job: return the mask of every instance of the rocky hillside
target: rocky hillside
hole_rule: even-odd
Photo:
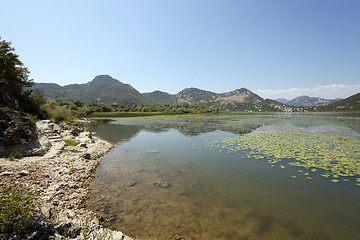
[[[39,141],[39,136],[34,122],[30,118],[29,111],[24,111],[32,108],[26,107],[32,104],[29,97],[29,93],[23,90],[20,84],[15,85],[15,81],[11,74],[7,75],[0,71],[0,157],[7,157],[11,154],[19,153],[17,154],[27,155],[42,154],[44,151]],[[4,58],[1,54],[0,59],[0,64],[2,68],[6,63],[2,62]],[[18,72],[22,70],[13,67],[10,69],[15,69],[14,72]]]
[[[304,95],[303,96],[299,96],[291,100],[283,99],[276,99],[276,101],[292,106],[325,106],[336,101],[342,100],[340,99],[325,99],[317,97],[311,97]]]
[[[63,87],[59,85],[51,83],[35,83],[32,89],[43,89],[43,94],[46,99],[53,99],[63,101],[72,101],[79,100],[85,102],[95,102],[105,104],[143,104],[151,102],[146,98],[139,92],[129,84],[125,84],[107,75],[98,75],[91,81],[85,84],[72,84],[64,86]]]
[[[344,109],[356,109],[356,105],[350,108],[348,104],[342,108],[341,101],[339,106],[330,103],[340,100],[338,99],[325,99],[314,97],[300,96],[291,100],[282,99],[274,100],[264,99],[244,87],[233,91],[222,93],[216,93],[195,88],[186,88],[175,95],[160,91],[156,91],[142,94],[135,89],[129,84],[125,84],[107,75],[99,75],[89,82],[85,84],[72,84],[64,86],[48,83],[36,83],[31,89],[42,89],[45,98],[63,101],[70,101],[79,100],[88,103],[95,102],[105,104],[159,104],[188,105],[193,106],[197,105],[210,107],[219,109],[221,111],[312,111],[316,110],[325,111],[324,109],[331,111],[345,111]],[[313,106],[323,106],[330,104],[329,108],[321,108]],[[331,110],[331,106],[335,106]]]
[[[195,88],[187,88],[176,94],[176,95],[171,104],[184,105],[202,105],[217,108],[222,111],[301,111],[301,109],[288,106],[284,104],[269,99],[265,100],[259,96],[247,89],[243,88],[232,91],[219,94]]]
[[[165,104],[170,102],[170,101],[175,95],[170,94],[166,92],[158,91],[158,90],[156,91],[147,93],[143,93],[144,96],[148,99],[155,103],[160,104]]]
[[[334,102],[326,106],[319,107],[315,110],[324,111],[360,111],[360,93],[358,93],[354,95],[342,100]]]
[[[37,131],[36,126],[27,116],[28,115],[20,111],[13,110],[6,108],[0,108],[0,157],[6,157],[13,153],[20,153],[23,155],[37,155],[42,154],[46,151],[40,143],[40,138]]]

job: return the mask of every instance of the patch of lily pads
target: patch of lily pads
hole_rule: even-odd
[[[356,137],[349,137],[329,135],[275,132],[254,132],[233,138],[226,138],[220,141],[210,141],[207,146],[218,148],[221,150],[227,150],[227,152],[244,152],[246,157],[258,159],[267,158],[269,163],[273,166],[280,162],[284,162],[279,168],[285,168],[284,163],[314,172],[321,170],[321,176],[328,178],[335,183],[340,182],[339,176],[344,181],[350,181],[346,177],[354,177],[360,175],[360,139]],[[308,172],[303,173],[303,170],[299,170],[307,179],[311,180]],[[360,187],[360,178],[356,178],[357,184]],[[291,177],[296,179],[296,176]]]

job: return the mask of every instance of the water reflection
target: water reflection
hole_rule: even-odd
[[[347,121],[348,117],[321,115],[322,116],[284,114],[280,115],[222,115],[214,117],[183,117],[136,119],[119,119],[93,129],[100,136],[111,141],[117,145],[111,152],[102,158],[102,162],[96,172],[96,179],[91,185],[93,192],[88,204],[91,209],[105,215],[107,226],[124,232],[137,239],[295,239],[317,239],[356,239],[359,232],[358,228],[360,205],[358,201],[360,194],[358,187],[347,183],[335,184],[315,174],[310,181],[305,178],[292,179],[288,176],[298,173],[298,167],[272,168],[266,159],[241,158],[246,154],[233,154],[202,148],[207,141],[230,137],[256,130],[261,131],[275,129],[301,132],[305,131],[326,132],[330,129],[339,134],[358,134],[356,125],[360,122],[357,118]]]

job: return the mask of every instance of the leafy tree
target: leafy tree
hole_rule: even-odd
[[[84,105],[84,103],[78,100],[76,100],[73,102],[76,106],[76,107],[80,108],[78,107],[83,107]]]
[[[29,71],[20,60],[18,55],[14,53],[15,48],[11,47],[11,43],[0,39],[0,106],[13,108],[17,109],[21,109],[27,112],[39,114],[39,105],[43,100],[39,95],[34,97],[30,95],[32,90],[24,90],[25,87],[31,87],[33,84],[33,80],[29,78]]]

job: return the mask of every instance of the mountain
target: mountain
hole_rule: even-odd
[[[303,96],[299,96],[289,101],[290,100],[284,99],[275,99],[276,101],[292,106],[324,106],[336,101],[338,101],[341,99],[325,99],[317,97],[311,97],[304,95]]]
[[[360,93],[358,93],[356,94],[351,96],[345,99],[334,102],[326,106],[322,106],[317,109],[317,110],[322,111],[360,111]]]
[[[315,110],[322,111],[359,111],[359,94],[340,101],[302,96],[295,98],[290,101],[283,99],[278,99],[279,101],[268,99],[264,99],[244,87],[233,91],[222,93],[216,93],[195,88],[186,88],[175,95],[160,91],[156,91],[142,94],[135,89],[130,84],[125,84],[107,75],[99,75],[89,82],[85,84],[73,84],[62,86],[52,83],[36,83],[31,89],[42,89],[44,98],[65,101],[70,101],[79,100],[87,103],[94,102],[106,104],[150,104],[157,103],[162,104],[185,105],[200,105],[219,109],[221,111],[285,111],[289,112],[296,111],[311,111]],[[327,106],[313,107],[326,104],[331,103]]]
[[[172,104],[179,105],[200,105],[212,107],[217,108],[221,111],[293,111],[295,110],[300,111],[303,109],[291,107],[273,100],[267,99],[265,100],[259,96],[249,90],[245,88],[238,89],[230,92],[220,93],[221,94],[216,93],[195,88],[186,88],[177,94],[171,102]]]
[[[165,104],[169,102],[175,95],[170,94],[166,92],[158,91],[158,90],[156,91],[147,93],[143,93],[144,96],[148,99],[154,102],[154,103],[161,104]]]
[[[282,98],[277,98],[279,99],[275,99],[275,101],[285,104],[288,104],[290,101],[286,99]]]
[[[72,84],[64,86],[63,87],[59,85],[51,83],[35,83],[32,89],[43,89],[43,94],[46,99],[53,99],[63,101],[70,101],[79,100],[85,102],[96,102],[106,104],[144,104],[149,103],[149,100],[146,98],[129,84],[125,84],[107,75],[98,75],[91,81],[85,84]]]

